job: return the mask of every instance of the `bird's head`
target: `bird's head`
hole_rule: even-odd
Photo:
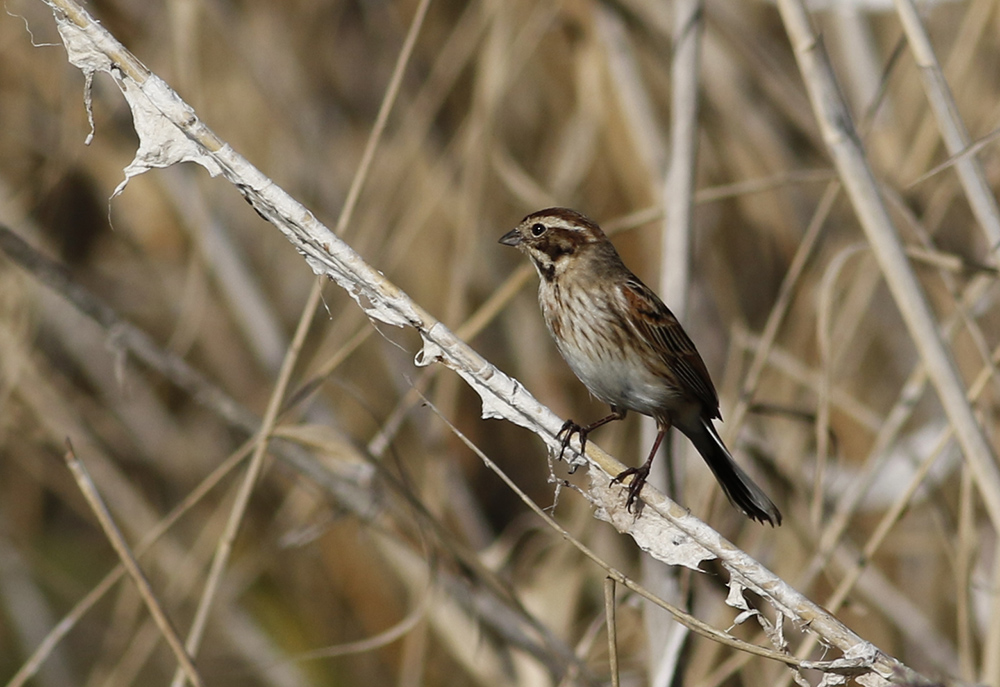
[[[542,279],[550,281],[573,264],[581,264],[580,256],[594,246],[611,246],[604,233],[596,223],[578,212],[565,208],[550,208],[532,213],[525,217],[518,226],[503,236],[499,242],[505,245],[513,246],[531,258]]]

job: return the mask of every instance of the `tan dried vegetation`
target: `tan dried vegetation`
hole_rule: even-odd
[[[119,562],[62,460],[69,437],[131,545],[138,548],[173,510],[198,496],[139,561],[181,637],[186,637],[245,468],[245,445],[270,399],[315,277],[299,255],[224,182],[191,165],[147,173],[107,204],[137,146],[127,105],[106,74],[94,84],[95,139],[88,148],[81,73],[65,61],[49,8],[36,0],[7,0],[0,22],[0,223],[58,263],[119,319],[97,324],[31,272],[0,254],[0,683],[11,679],[42,646],[38,685],[164,684],[178,664],[130,581],[114,584],[54,647],[43,638]],[[727,439],[786,514],[776,531],[747,522],[724,501],[700,462],[682,462],[680,502],[878,647],[927,675],[1000,680],[1000,555],[979,482],[948,433],[948,422],[830,159],[778,11],[766,3],[709,0],[704,11],[699,90],[691,283],[684,320],[719,386]],[[340,289],[328,283],[285,390],[271,451],[248,503],[195,659],[204,684],[545,685],[609,682],[602,583],[605,573],[539,520],[411,389],[415,387],[543,507],[555,498],[543,444],[524,429],[480,417],[480,400],[451,371],[412,366],[419,343],[411,332],[373,325]],[[529,266],[495,241],[528,212],[553,203],[578,208],[610,228],[628,264],[651,285],[676,256],[661,256],[665,170],[669,159],[672,43],[669,7],[653,1],[432,1],[343,238],[414,299],[563,416],[589,421],[603,413],[559,357],[541,323]],[[179,92],[215,132],[332,227],[340,215],[418,2],[103,0],[88,8],[135,55]],[[953,167],[935,168],[949,158],[897,13],[853,14],[814,13],[891,214],[988,436],[996,433],[1000,325],[995,257]],[[1000,121],[1000,13],[992,0],[937,5],[922,18],[972,141],[988,137]],[[675,669],[685,686],[787,684],[788,668],[691,635]],[[604,559],[637,579],[655,577],[632,541],[592,518],[588,502],[563,488],[554,517]],[[639,600],[619,589],[616,624],[622,684],[643,684],[664,649]],[[718,568],[677,576],[678,602],[723,631],[735,618]],[[637,418],[591,437],[627,464],[645,455]],[[145,333],[152,358],[185,361],[202,377],[188,384],[136,354],[132,326]],[[987,140],[977,154],[990,190],[1000,185],[997,144]],[[768,643],[752,621],[731,631],[750,642]],[[201,494],[203,481],[228,460],[228,471]],[[765,365],[746,383],[757,355]],[[788,627],[794,653],[802,636]]]

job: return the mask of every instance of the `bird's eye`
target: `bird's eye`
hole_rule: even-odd
[[[531,232],[533,236],[538,237],[542,235],[546,230],[546,226],[540,223],[534,223],[531,228]]]

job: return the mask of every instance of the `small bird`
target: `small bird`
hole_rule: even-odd
[[[655,419],[659,431],[645,464],[626,469],[613,479],[619,483],[632,474],[626,507],[631,509],[648,476],[653,459],[666,433],[673,425],[689,438],[708,464],[731,503],[751,519],[774,526],[781,524],[781,512],[734,460],[714,427],[713,419],[721,419],[718,396],[702,358],[672,312],[662,302],[659,297],[625,266],[614,246],[596,223],[576,211],[564,208],[549,208],[527,215],[516,228],[504,235],[499,242],[516,248],[530,257],[540,277],[539,301],[544,320],[564,360],[595,397],[611,406],[611,415],[583,427],[568,420],[559,432],[564,452],[573,434],[579,434],[582,452],[590,432],[607,423],[625,418],[630,409]]]

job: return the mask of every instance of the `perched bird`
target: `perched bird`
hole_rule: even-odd
[[[611,406],[611,414],[585,427],[568,420],[560,431],[564,451],[574,433],[579,435],[583,451],[589,432],[607,423],[624,418],[630,409],[656,419],[658,434],[645,464],[624,470],[613,481],[620,482],[632,474],[626,508],[631,508],[644,485],[657,450],[672,425],[690,439],[710,467],[731,503],[752,519],[780,526],[781,513],[770,499],[735,462],[713,425],[713,419],[721,418],[717,393],[702,358],[674,315],[651,290],[625,266],[615,248],[598,225],[580,213],[566,208],[550,208],[527,215],[518,226],[500,239],[500,243],[516,247],[531,259],[540,277],[539,302],[547,326],[563,358],[595,397]]]

